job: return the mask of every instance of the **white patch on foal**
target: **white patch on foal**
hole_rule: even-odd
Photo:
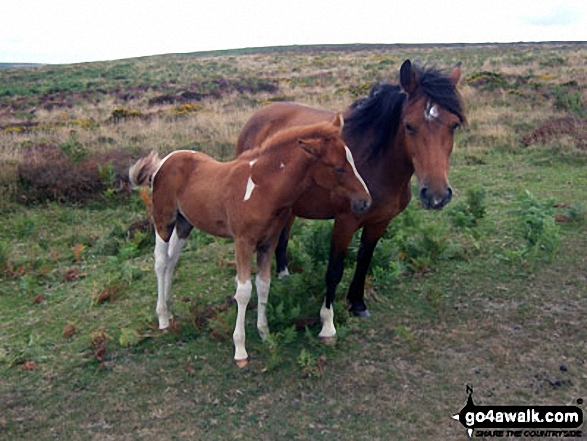
[[[233,340],[235,348],[235,354],[234,359],[237,361],[243,361],[247,360],[248,356],[245,346],[245,317],[246,309],[250,299],[252,290],[252,285],[250,279],[243,283],[237,280],[237,289],[234,297],[237,302],[237,316],[235,328],[233,335]]]
[[[364,188],[367,194],[370,194],[366,184],[363,179],[358,172],[352,154],[351,150],[345,144],[346,157],[352,168],[358,180],[360,181]]]
[[[253,181],[251,176],[250,176],[247,182],[246,190],[245,193],[243,201],[244,200],[245,201],[249,200],[255,187],[255,183]]]
[[[255,187],[255,184],[252,179],[252,175],[251,177],[250,175],[248,180],[243,201],[245,201],[249,200]],[[257,159],[253,159],[249,163],[252,169],[253,165],[257,162]]]

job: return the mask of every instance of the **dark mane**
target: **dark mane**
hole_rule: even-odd
[[[368,97],[357,100],[349,107],[350,112],[345,119],[344,129],[346,138],[359,138],[372,136],[372,142],[367,148],[368,155],[376,156],[383,151],[395,136],[402,118],[402,111],[406,96],[398,85],[379,83],[373,86]],[[435,68],[425,68],[415,65],[418,81],[418,85],[411,99],[426,96],[434,102],[448,111],[458,116],[464,125],[466,121],[462,101],[460,95],[448,76]]]
[[[403,104],[406,97],[401,91],[399,86],[387,84],[377,84],[372,87],[369,97],[360,99],[351,104],[349,113],[345,119],[344,133],[352,138],[368,137],[370,133],[373,137],[372,142],[368,147],[369,155],[375,156],[386,148],[390,140],[394,138],[400,123]]]

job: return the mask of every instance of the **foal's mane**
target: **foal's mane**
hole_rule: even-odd
[[[368,97],[359,99],[349,106],[350,111],[345,120],[344,130],[357,138],[368,137],[371,131],[373,138],[370,145],[366,146],[369,155],[376,156],[384,150],[397,133],[402,117],[402,109],[407,96],[398,85],[379,83],[373,86]],[[462,101],[459,93],[447,75],[434,67],[424,67],[413,65],[418,83],[412,98],[424,96],[460,118],[462,123],[466,123]]]
[[[261,145],[242,153],[239,157],[247,160],[251,160],[270,153],[276,150],[289,145],[294,141],[297,147],[297,141],[301,139],[310,139],[334,137],[340,137],[339,128],[334,126],[331,122],[321,122],[316,124],[303,126],[297,126],[286,128],[275,133],[265,140]]]

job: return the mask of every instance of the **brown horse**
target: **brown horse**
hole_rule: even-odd
[[[286,129],[259,143],[259,147],[248,152],[231,162],[219,162],[200,152],[186,151],[173,152],[162,160],[154,152],[139,161],[128,170],[133,185],[152,185],[153,218],[156,230],[155,265],[158,287],[157,313],[161,330],[168,327],[171,316],[168,310],[173,272],[181,249],[193,227],[217,236],[234,238],[237,270],[237,288],[235,297],[238,307],[237,320],[233,336],[235,347],[235,360],[240,367],[247,363],[244,321],[246,308],[253,290],[250,278],[253,251],[257,251],[257,261],[258,329],[263,339],[269,334],[265,310],[269,291],[271,259],[275,250],[280,232],[292,214],[292,205],[314,184],[326,189],[348,210],[350,216],[358,216],[370,206],[371,198],[364,182],[356,170],[351,152],[339,136],[344,122],[339,113],[333,121],[320,122],[309,126]],[[323,311],[321,315],[326,329],[334,329],[332,310]]]
[[[455,131],[466,122],[461,99],[456,87],[461,75],[460,63],[447,74],[434,69],[423,69],[406,60],[399,70],[399,85],[379,84],[373,87],[369,97],[360,99],[349,106],[343,113],[346,122],[342,135],[355,158],[357,168],[365,180],[373,201],[371,208],[360,216],[350,213],[347,207],[337,203],[324,188],[313,185],[292,209],[295,216],[312,219],[334,218],[330,256],[326,277],[327,289],[325,303],[328,308],[334,300],[336,288],[342,277],[344,259],[348,246],[355,231],[363,227],[355,274],[347,296],[350,310],[357,316],[370,316],[364,301],[364,283],[375,246],[392,218],[405,209],[411,198],[411,178],[415,171],[419,185],[419,198],[426,209],[441,209],[451,200],[452,192],[448,182],[449,158],[453,148],[453,136]],[[331,119],[334,113],[294,103],[275,103],[260,110],[252,116],[241,131],[237,145],[237,156],[283,128]],[[286,249],[290,223],[282,233],[276,255],[278,273],[287,274]]]

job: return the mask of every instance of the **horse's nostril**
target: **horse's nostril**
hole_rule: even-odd
[[[420,198],[423,202],[424,201],[428,199],[428,189],[425,187],[424,187],[420,189]]]

